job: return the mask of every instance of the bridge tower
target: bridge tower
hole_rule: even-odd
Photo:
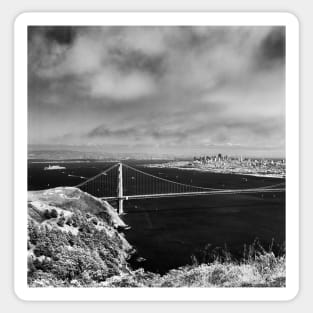
[[[118,166],[118,183],[117,188],[118,206],[118,214],[120,214],[124,213],[123,208],[123,178],[122,167],[122,163],[119,163]]]

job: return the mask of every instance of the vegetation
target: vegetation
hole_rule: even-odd
[[[84,211],[84,205],[94,201],[91,197],[73,188],[69,190],[65,189],[55,190],[44,197],[42,193],[32,194],[28,206],[28,284],[33,287],[48,286],[57,286],[88,285],[92,283],[99,283],[115,275],[129,272],[127,261],[132,248],[124,238],[115,228],[123,224],[110,206],[95,202],[96,206],[92,206],[93,213]],[[60,198],[66,199],[67,206],[63,206]]]
[[[96,201],[89,196],[73,188],[45,194],[40,193],[31,195],[28,207],[28,284],[32,287],[281,287],[285,286],[285,252],[278,254],[273,252],[272,247],[266,252],[257,241],[244,251],[243,258],[239,261],[235,261],[227,249],[217,250],[204,249],[201,254],[192,257],[193,264],[172,270],[163,276],[155,273],[146,272],[142,269],[136,270],[130,270],[127,261],[133,249],[121,234],[117,231],[123,224],[112,208]]]
[[[236,261],[232,259],[229,252],[224,250],[215,255],[210,252],[210,256],[215,258],[213,262],[199,264],[198,259],[193,258],[194,264],[171,270],[166,274],[162,276],[155,274],[146,272],[142,269],[120,276],[115,276],[100,285],[110,287],[285,287],[285,256],[284,252],[281,256],[275,256],[273,251],[266,252],[260,245],[258,241],[249,246],[248,252],[241,261]]]
[[[64,228],[65,222],[65,217],[61,216],[54,227],[49,226],[48,224],[40,225],[31,219],[28,222],[28,250],[29,254],[28,263],[28,278],[29,284],[35,286],[43,284],[46,279],[48,285],[65,285],[70,285],[72,280],[76,279],[83,284],[93,281],[98,282],[102,281],[111,276],[120,274],[121,270],[127,266],[126,259],[126,254],[123,247],[124,243],[118,235],[109,233],[103,229],[96,229],[94,222],[96,218],[88,219],[82,214],[76,214],[77,226],[78,230],[76,235],[70,231],[63,231],[58,228]]]

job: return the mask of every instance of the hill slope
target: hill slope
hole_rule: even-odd
[[[103,281],[112,276],[130,272],[126,261],[132,249],[130,245],[125,239],[122,234],[118,233],[117,228],[126,226],[111,206],[75,188],[66,187],[28,193],[28,282],[30,286],[66,286]]]

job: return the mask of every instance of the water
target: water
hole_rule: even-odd
[[[285,193],[270,193],[268,194],[230,195],[220,195],[134,200],[124,202],[126,215],[122,216],[124,220],[132,228],[125,232],[126,238],[137,250],[139,255],[144,262],[131,261],[134,267],[140,266],[151,271],[163,273],[170,269],[191,263],[191,255],[196,255],[201,262],[201,252],[207,246],[212,247],[227,247],[235,256],[239,257],[243,251],[244,245],[252,243],[257,237],[266,249],[274,238],[277,245],[285,243]],[[265,186],[283,182],[283,179],[246,176],[240,175],[208,173],[195,171],[161,168],[142,168],[141,163],[133,161],[128,163],[150,173],[168,179],[198,186],[217,188],[249,188]],[[113,164],[108,162],[90,162],[77,163],[71,162],[57,164],[67,167],[65,170],[46,171],[42,169],[49,164],[37,163],[29,163],[28,170],[28,190],[44,189],[59,186],[73,186],[81,182],[86,178],[92,177]]]

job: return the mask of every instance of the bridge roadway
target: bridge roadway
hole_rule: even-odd
[[[166,198],[181,196],[194,196],[209,195],[213,195],[218,194],[216,195],[233,194],[243,194],[258,193],[262,193],[285,192],[285,188],[259,188],[255,189],[230,189],[209,191],[195,192],[170,193],[157,194],[137,195],[130,195],[128,196],[124,195],[121,197],[100,197],[101,200],[109,201],[110,200],[121,200],[144,199],[161,198],[168,197]]]

